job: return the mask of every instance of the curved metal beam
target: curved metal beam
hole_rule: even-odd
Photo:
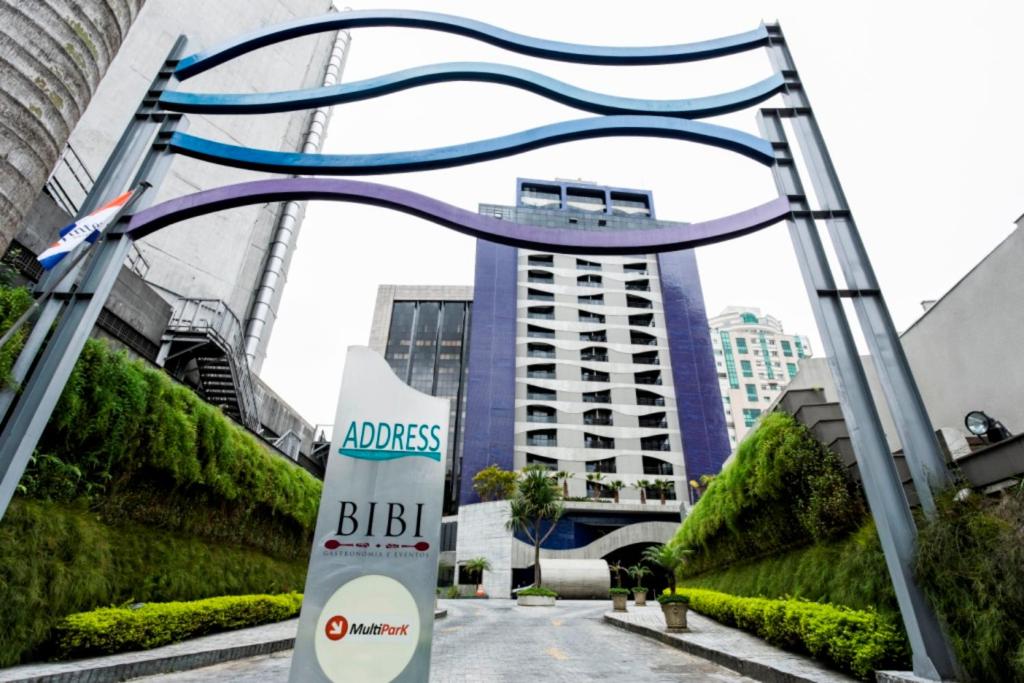
[[[657,100],[613,96],[586,90],[530,70],[507,65],[477,62],[456,62],[422,66],[356,82],[323,87],[268,93],[198,93],[173,90],[165,91],[160,99],[161,106],[167,110],[188,113],[219,114],[258,114],[300,110],[365,100],[434,83],[464,81],[502,84],[528,91],[578,109],[599,114],[644,114],[694,119],[738,111],[769,98],[784,89],[785,77],[777,74],[741,89],[717,95],[689,99]]]
[[[182,81],[254,50],[283,41],[327,31],[369,27],[405,27],[440,31],[472,38],[514,52],[552,60],[590,64],[623,65],[652,65],[702,60],[753,49],[768,43],[768,32],[763,24],[754,30],[721,38],[686,44],[644,47],[614,47],[582,45],[542,39],[519,34],[478,21],[452,15],[412,10],[361,10],[337,12],[317,17],[307,18],[265,29],[223,44],[215,48],[186,57],[179,62],[174,74]]]
[[[220,164],[259,171],[282,173],[303,173],[317,175],[370,175],[408,172],[457,166],[510,156],[530,150],[576,140],[619,136],[658,137],[692,141],[733,151],[768,166],[775,162],[770,142],[741,131],[707,123],[653,116],[607,116],[551,124],[505,136],[456,145],[420,150],[371,154],[337,155],[283,152],[237,146],[176,132],[169,141],[170,151]]]
[[[343,179],[295,177],[247,182],[208,190],[169,200],[132,215],[126,233],[133,238],[141,238],[169,225],[191,218],[231,208],[274,201],[315,200],[341,201],[378,206],[410,214],[477,238],[523,248],[585,254],[624,254],[674,251],[727,240],[764,228],[788,217],[791,211],[789,199],[782,197],[733,215],[694,224],[668,224],[658,228],[621,230],[581,230],[520,224],[474,213],[417,193],[386,185]]]

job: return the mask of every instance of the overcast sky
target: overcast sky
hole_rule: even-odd
[[[940,297],[1008,234],[1024,208],[1021,59],[1018,41],[1024,5],[1018,2],[654,2],[436,0],[429,2],[361,2],[356,9],[407,7],[462,15],[530,35],[564,41],[612,45],[657,45],[696,41],[754,29],[762,21],[780,20],[898,328],[903,331],[921,314],[920,301]],[[322,202],[311,205],[304,223],[262,377],[312,423],[329,423],[333,417],[346,346],[366,343],[378,284],[472,284],[474,241],[430,223],[383,209]],[[515,178],[581,178],[602,184],[653,190],[658,217],[691,222],[728,214],[771,199],[776,193],[769,170],[729,152],[676,141],[628,138],[576,142],[477,165],[422,173],[364,178],[418,191],[473,211],[480,202],[513,204]],[[772,73],[764,50],[699,63],[648,67],[581,66],[528,58],[453,35],[407,29],[355,30],[344,80],[358,80],[418,65],[454,61],[485,61],[522,66],[588,89],[613,94],[661,99],[709,95],[746,86]],[[409,150],[473,141],[554,122],[591,116],[525,92],[498,85],[462,83],[435,85],[335,109],[325,151],[337,153]],[[788,332],[809,335],[817,356],[821,347],[784,224],[748,237],[696,251],[710,316],[728,305],[752,305],[781,318]],[[757,134],[753,110],[708,120]],[[1005,302],[1004,314],[1021,314],[1021,302]]]

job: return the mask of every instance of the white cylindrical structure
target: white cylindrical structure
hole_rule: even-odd
[[[608,598],[610,586],[610,574],[608,563],[602,559],[553,559],[541,558],[540,562],[543,586],[557,592],[560,598],[572,599]]]

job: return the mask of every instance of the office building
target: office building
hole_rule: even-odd
[[[730,306],[709,321],[717,371],[730,443],[734,449],[797,373],[800,361],[811,356],[810,344],[806,336],[785,334],[781,321],[755,307]]]

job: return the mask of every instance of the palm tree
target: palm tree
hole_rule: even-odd
[[[648,567],[641,564],[637,564],[628,568],[628,573],[634,581],[637,588],[643,588],[643,580],[645,576],[649,576],[654,572]]]
[[[627,569],[619,562],[608,564],[610,571],[614,574],[616,582],[616,587],[621,588],[621,572]]]
[[[505,526],[512,531],[521,531],[534,546],[534,586],[541,587],[540,547],[551,534],[564,511],[561,492],[556,483],[548,474],[548,470],[542,467],[530,466],[523,469],[516,491],[510,502],[510,516]],[[546,520],[550,525],[545,533],[542,525]]]
[[[665,505],[667,493],[673,490],[673,484],[671,481],[664,479],[657,479],[652,484],[652,488],[658,492],[661,504]]]
[[[491,565],[488,559],[484,557],[476,557],[466,561],[462,566],[465,572],[477,578],[477,592],[479,595],[482,591],[482,586],[483,572],[491,570]]]
[[[668,543],[663,545],[647,547],[642,554],[644,560],[661,568],[666,574],[672,594],[676,591],[676,572],[683,563],[685,557],[692,554],[692,550]]]
[[[588,473],[586,476],[587,481],[594,484],[594,489],[597,494],[593,497],[600,497],[604,484],[603,486],[604,475],[598,471],[593,473]]]
[[[559,471],[554,474],[556,481],[561,482],[563,498],[568,498],[568,480],[573,478],[573,473],[566,471]]]
[[[614,501],[617,504],[620,500],[620,492],[626,485],[623,481],[619,480],[613,480],[607,484],[607,488],[613,493]]]
[[[642,479],[644,480],[637,480],[633,485],[634,488],[638,489],[640,496],[640,500],[641,504],[645,504],[647,501],[647,496],[646,494],[647,490],[651,488],[652,484],[649,480]]]

